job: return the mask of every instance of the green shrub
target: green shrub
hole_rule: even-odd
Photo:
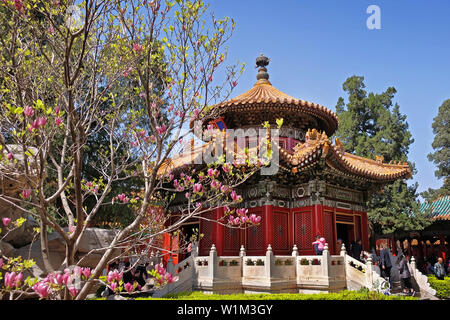
[[[441,299],[450,299],[450,276],[445,277],[443,281],[438,279],[433,275],[428,275],[428,279],[431,287],[436,290],[436,296]]]

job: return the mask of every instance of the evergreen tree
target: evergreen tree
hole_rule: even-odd
[[[444,178],[444,182],[441,188],[437,189],[430,189],[422,193],[422,195],[427,201],[432,201],[442,196],[450,195],[450,182],[449,178],[450,170],[450,99],[446,99],[440,107],[437,115],[434,119],[432,126],[435,137],[432,146],[435,151],[432,153],[428,154],[428,159],[438,166],[435,172],[435,176],[439,178]]]
[[[392,102],[397,89],[390,87],[382,94],[369,93],[365,91],[364,77],[352,76],[344,82],[343,89],[348,95],[348,101],[346,105],[344,98],[340,97],[337,104],[336,109],[339,119],[339,128],[335,135],[344,143],[346,152],[373,159],[378,155],[382,155],[385,162],[396,161],[406,162],[409,148],[414,141],[408,127],[406,116],[400,113],[398,104]],[[373,225],[376,234],[389,234],[397,231],[420,230],[429,225],[428,213],[421,213],[419,209],[420,204],[417,199],[418,183],[408,186],[404,180],[397,180],[392,184],[385,186],[381,192],[371,195],[367,201],[368,217]],[[414,163],[408,162],[411,168],[412,174],[416,173]]]

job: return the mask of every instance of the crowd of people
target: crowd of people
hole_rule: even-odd
[[[113,262],[107,266],[106,272],[108,273],[109,271],[118,270],[119,272],[123,272],[123,278],[122,276],[123,283],[129,283],[133,284],[133,283],[137,282],[138,288],[142,288],[146,285],[146,281],[149,276],[147,272],[150,266],[148,262],[146,263],[142,263],[134,265],[133,267],[128,259],[124,260],[122,259],[120,260],[118,259]]]
[[[369,257],[371,257],[374,264],[378,266],[380,269],[381,276],[391,283],[391,271],[393,267],[393,261],[398,270],[403,294],[408,295],[414,295],[415,292],[412,285],[411,278],[411,274],[408,265],[410,258],[407,252],[399,248],[397,256],[391,260],[391,253],[387,243],[382,243],[378,248],[379,252],[379,256],[374,247],[371,252],[364,251],[362,246],[361,239],[358,239],[350,244],[349,255],[358,260],[359,261],[366,263]],[[434,274],[437,279],[443,280],[446,275],[450,273],[450,258],[445,262],[442,257],[438,257],[434,265],[429,262],[431,261],[426,261],[425,270],[425,274]],[[317,235],[315,240],[312,244],[316,255],[322,255],[326,241],[324,237]],[[337,239],[337,248],[340,248],[343,242],[342,239]]]

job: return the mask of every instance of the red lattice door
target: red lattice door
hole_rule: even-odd
[[[204,256],[209,255],[209,252],[213,243],[213,229],[214,225],[212,221],[206,220],[212,218],[212,213],[207,213],[202,216],[206,218],[207,219],[201,219],[200,222],[200,234],[203,234],[203,237],[200,239],[199,244],[199,255]]]
[[[265,253],[264,242],[264,234],[263,223],[261,223],[257,226],[251,226],[246,229],[246,245],[245,247],[248,255],[261,254]],[[258,211],[256,212],[249,212],[249,215],[254,214],[257,216],[262,216],[262,211]]]
[[[278,250],[284,250],[289,251],[288,230],[288,223],[289,213],[276,211],[273,214],[273,249]]]
[[[313,233],[313,215],[312,211],[304,211],[302,212],[294,212],[294,241],[298,248],[300,254],[306,255],[313,254],[313,246],[312,244],[314,236]]]
[[[224,229],[224,253],[227,255],[238,255],[241,243],[240,231],[242,231],[238,228],[234,228],[226,227]]]

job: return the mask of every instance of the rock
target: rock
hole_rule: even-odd
[[[42,277],[46,272],[44,265],[43,258],[42,260],[41,244],[39,240],[25,246],[14,250],[14,256],[20,256],[24,259],[32,259],[36,262],[35,266],[31,269],[33,276]],[[65,257],[64,252],[52,251],[50,253],[50,263],[55,270],[59,269]]]
[[[119,232],[116,230],[105,229],[97,228],[87,228],[80,241],[78,248],[79,252],[86,253],[94,249],[104,248],[109,246],[115,236]]]
[[[0,240],[0,256],[5,255],[3,256],[10,257],[13,255],[14,251],[14,247],[10,244],[7,242]]]
[[[33,229],[40,226],[39,225],[36,220],[29,216],[25,216],[26,220],[21,226],[20,228],[15,228],[12,223],[23,216],[23,212],[21,210],[7,206],[2,206],[0,202],[0,219],[7,217],[11,219],[11,226],[9,231],[4,227],[0,236],[5,241],[17,248],[30,244],[36,236],[36,233]]]
[[[99,262],[105,250],[98,252],[88,254],[91,250],[104,248],[108,246],[118,231],[95,228],[88,228],[81,239],[79,249],[76,256],[77,261],[80,261],[79,266],[82,267],[89,267],[94,268]],[[36,276],[43,274],[45,269],[42,257],[41,246],[40,240],[39,239],[31,244],[14,250],[13,256],[22,256],[23,259],[32,259],[37,263],[32,273]],[[55,270],[59,270],[65,258],[65,252],[66,248],[64,240],[59,233],[53,232],[48,237],[48,245],[50,253],[50,263]],[[113,255],[118,256],[120,255],[120,248],[114,251]]]

